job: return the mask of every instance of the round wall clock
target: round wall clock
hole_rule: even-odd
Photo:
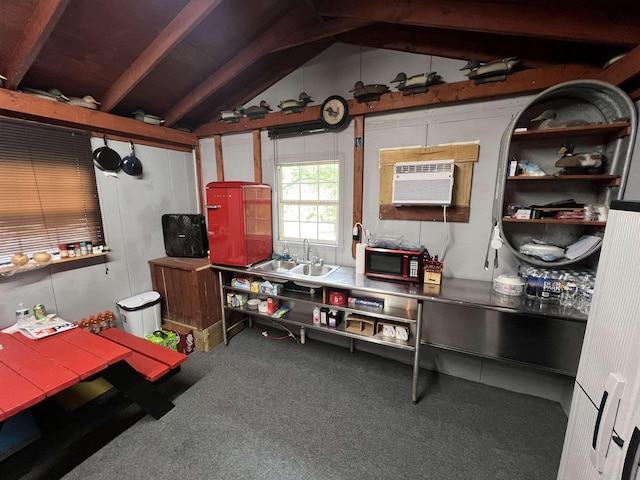
[[[323,103],[321,109],[321,121],[327,129],[336,129],[342,127],[348,119],[348,106],[347,102],[343,97],[335,95],[327,98]]]

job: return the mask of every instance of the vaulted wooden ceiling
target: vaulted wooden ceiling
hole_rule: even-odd
[[[640,97],[640,2],[605,2],[593,0],[537,1],[501,0],[485,1],[463,0],[397,1],[365,0],[2,0],[0,7],[0,73],[6,76],[5,88],[16,90],[24,86],[40,89],[58,88],[67,96],[91,95],[101,102],[100,110],[128,117],[137,108],[166,119],[166,127],[185,123],[195,127],[217,120],[220,111],[246,102],[336,42],[462,59],[476,58],[485,61],[511,56],[519,56],[527,70],[562,64],[574,64],[600,68],[615,55],[632,52],[601,76]]]

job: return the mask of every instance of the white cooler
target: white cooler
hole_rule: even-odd
[[[150,291],[116,302],[116,304],[123,318],[123,326],[125,331],[137,336],[142,337],[160,329],[161,323],[161,305],[160,307],[161,296],[158,292]]]

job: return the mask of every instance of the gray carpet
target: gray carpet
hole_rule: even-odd
[[[290,340],[273,341],[248,328],[232,339],[229,346],[191,355],[176,379],[196,383],[174,399],[176,407],[160,420],[145,416],[62,478],[66,480],[105,479],[338,479],[469,479],[548,480],[556,477],[567,419],[557,403],[422,370],[420,380],[421,399],[416,406],[411,403],[411,367],[372,355],[313,341],[301,346]]]

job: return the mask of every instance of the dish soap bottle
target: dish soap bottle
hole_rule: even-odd
[[[282,254],[281,256],[283,260],[289,260],[290,258],[290,254],[288,246],[288,244],[285,240],[284,244]]]

